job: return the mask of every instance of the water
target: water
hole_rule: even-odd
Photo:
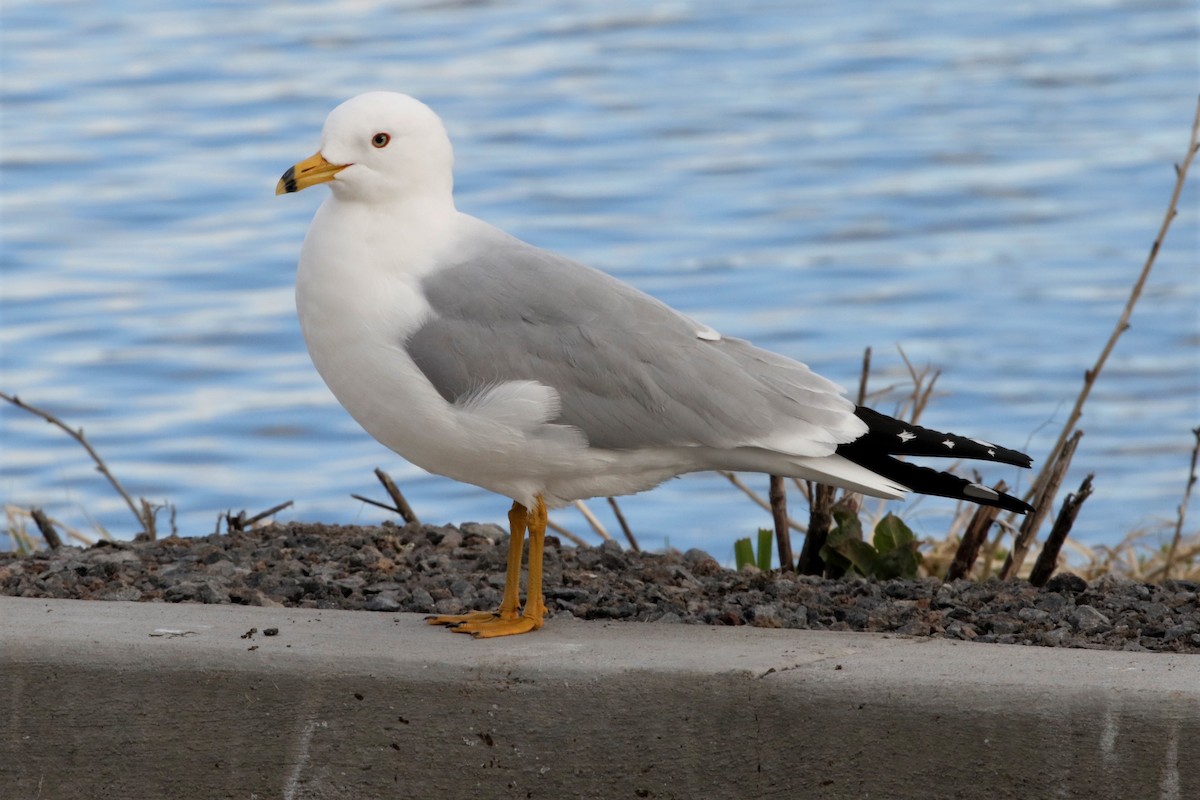
[[[905,382],[898,343],[914,363],[944,370],[926,424],[1001,441],[1043,459],[1120,310],[1163,215],[1199,88],[1195,5],[1188,2],[959,3],[943,0],[848,6],[808,3],[683,4],[293,2],[277,4],[6,1],[1,14],[0,386],[82,427],[132,494],[175,504],[182,533],[211,532],[219,512],[296,500],[284,517],[349,523],[383,518],[348,494],[379,494],[370,469],[385,466],[426,521],[503,520],[506,500],[419,472],[373,442],[338,407],[309,365],[293,314],[292,283],[299,242],[324,189],[278,199],[271,192],[283,169],[313,151],[324,114],[344,98],[371,88],[402,89],[427,101],[446,119],[457,148],[459,206],[533,242],[608,270],[720,329],[798,358],[848,386],[856,382],[863,347],[875,347],[875,387]],[[1097,545],[1171,518],[1183,492],[1191,433],[1200,420],[1199,167],[1143,299],[1086,407],[1085,436],[1067,486],[1095,471],[1097,490],[1076,524],[1079,539]],[[120,537],[133,533],[131,516],[72,440],[8,405],[0,409],[0,496],[90,531],[101,524]],[[702,547],[727,560],[734,540],[769,520],[719,476],[689,476],[622,503],[644,546]],[[928,499],[904,512],[921,534],[940,534],[953,504]],[[573,511],[556,518],[580,533],[587,528]],[[987,479],[1029,480],[1012,470],[989,470]],[[900,389],[876,402],[891,411]]]

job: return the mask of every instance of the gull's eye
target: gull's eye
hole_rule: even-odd
[[[384,132],[375,133],[371,141],[374,148],[384,148],[389,144],[391,136]]]

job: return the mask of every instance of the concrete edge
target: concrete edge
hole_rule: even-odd
[[[1200,772],[1179,766],[1200,763],[1200,659],[1196,656],[1034,648],[856,634],[553,620],[533,635],[481,642],[425,625],[418,615],[250,607],[38,600],[0,597],[0,795],[46,798],[163,797],[361,798],[380,797],[769,797],[1127,797],[1182,798],[1200,796]]]

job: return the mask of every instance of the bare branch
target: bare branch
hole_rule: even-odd
[[[1030,583],[1034,586],[1040,587],[1046,584],[1056,569],[1060,551],[1083,504],[1093,491],[1092,482],[1095,474],[1088,474],[1077,492],[1069,494],[1064,501],[1059,514],[1035,563],[1029,578]]]
[[[74,439],[85,449],[96,465],[97,470],[106,477],[112,486],[123,499],[140,526],[149,534],[153,531],[153,516],[145,517],[121,484],[86,438],[82,429],[72,429],[57,417],[49,412],[28,404],[15,395],[0,392],[0,398],[20,408],[41,418],[65,432]]]
[[[30,508],[30,515],[38,528],[46,544],[52,549],[57,549],[62,547],[62,541],[53,525],[42,509],[38,508]]]
[[[1168,207],[1143,267],[1131,290],[1123,311],[1107,341],[1093,366],[1085,372],[1083,386],[1055,444],[1048,454],[1043,467],[1032,483],[1025,497],[1045,496],[1043,488],[1050,479],[1053,466],[1064,448],[1082,414],[1083,407],[1097,378],[1105,365],[1119,338],[1130,326],[1130,318],[1143,290],[1169,228],[1177,213],[1177,206],[1189,169],[1200,146],[1200,102],[1198,102],[1186,155],[1182,162],[1175,166],[1176,179]]]
[[[769,497],[777,545],[780,567],[781,571],[793,571],[793,555],[787,513],[787,504],[785,484],[783,477],[772,474],[769,478]]]
[[[272,507],[251,517],[245,521],[245,526],[248,528],[252,527],[257,523],[293,505],[293,501],[289,500]]]
[[[797,565],[797,572],[801,574],[820,575],[825,572],[825,562],[819,553],[826,543],[828,535],[833,528],[832,512],[834,505],[835,487],[822,484],[813,484],[813,500],[810,506],[810,520],[805,540]]]
[[[640,548],[615,498],[608,496],[607,500],[624,534],[629,542],[631,547],[634,552],[640,552]]]
[[[1052,509],[1054,499],[1069,467],[1075,451],[1082,436],[1083,431],[1076,431],[1061,451],[1058,458],[1053,465],[1049,465],[1046,471],[1048,476],[1042,491],[1033,503],[1034,510],[1025,517],[999,575],[1001,580],[1005,580],[1016,575],[1043,520]]]
[[[588,543],[562,526],[548,519],[547,522],[547,527],[554,531],[559,535],[569,540],[578,547],[586,547],[590,546]]]
[[[945,580],[950,581],[969,576],[981,548],[987,540],[987,534],[1000,512],[1000,508],[995,506],[978,506],[974,512],[960,541],[952,562],[947,571]],[[994,487],[997,492],[1003,492],[1008,488],[1003,481],[999,481]]]
[[[607,542],[613,539],[601,522],[581,500],[576,500],[573,504],[576,509],[581,513],[597,535]]]
[[[1178,508],[1176,522],[1172,540],[1165,558],[1163,569],[1163,580],[1169,578],[1180,543],[1187,509],[1193,488],[1197,481],[1197,464],[1200,457],[1200,426],[1192,430],[1195,440],[1195,444],[1192,450],[1188,476],[1182,500]]]
[[[868,382],[871,364],[872,348],[869,346],[864,349],[861,373],[856,402],[856,405],[861,406],[866,402]]]
[[[395,504],[395,509],[406,522],[410,524],[421,525],[420,521],[390,476],[379,467],[373,471]]]

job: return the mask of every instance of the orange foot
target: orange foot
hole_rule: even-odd
[[[425,618],[428,624],[445,625],[455,632],[471,634],[476,638],[488,638],[525,633],[541,628],[543,624],[542,620],[526,616],[519,616],[515,613],[489,612],[476,612],[471,614],[430,616]]]
[[[474,612],[466,614],[450,615],[431,615],[424,618],[429,625],[443,625],[453,628],[466,623],[475,623],[506,618],[516,618],[515,611],[508,614],[501,612]]]

